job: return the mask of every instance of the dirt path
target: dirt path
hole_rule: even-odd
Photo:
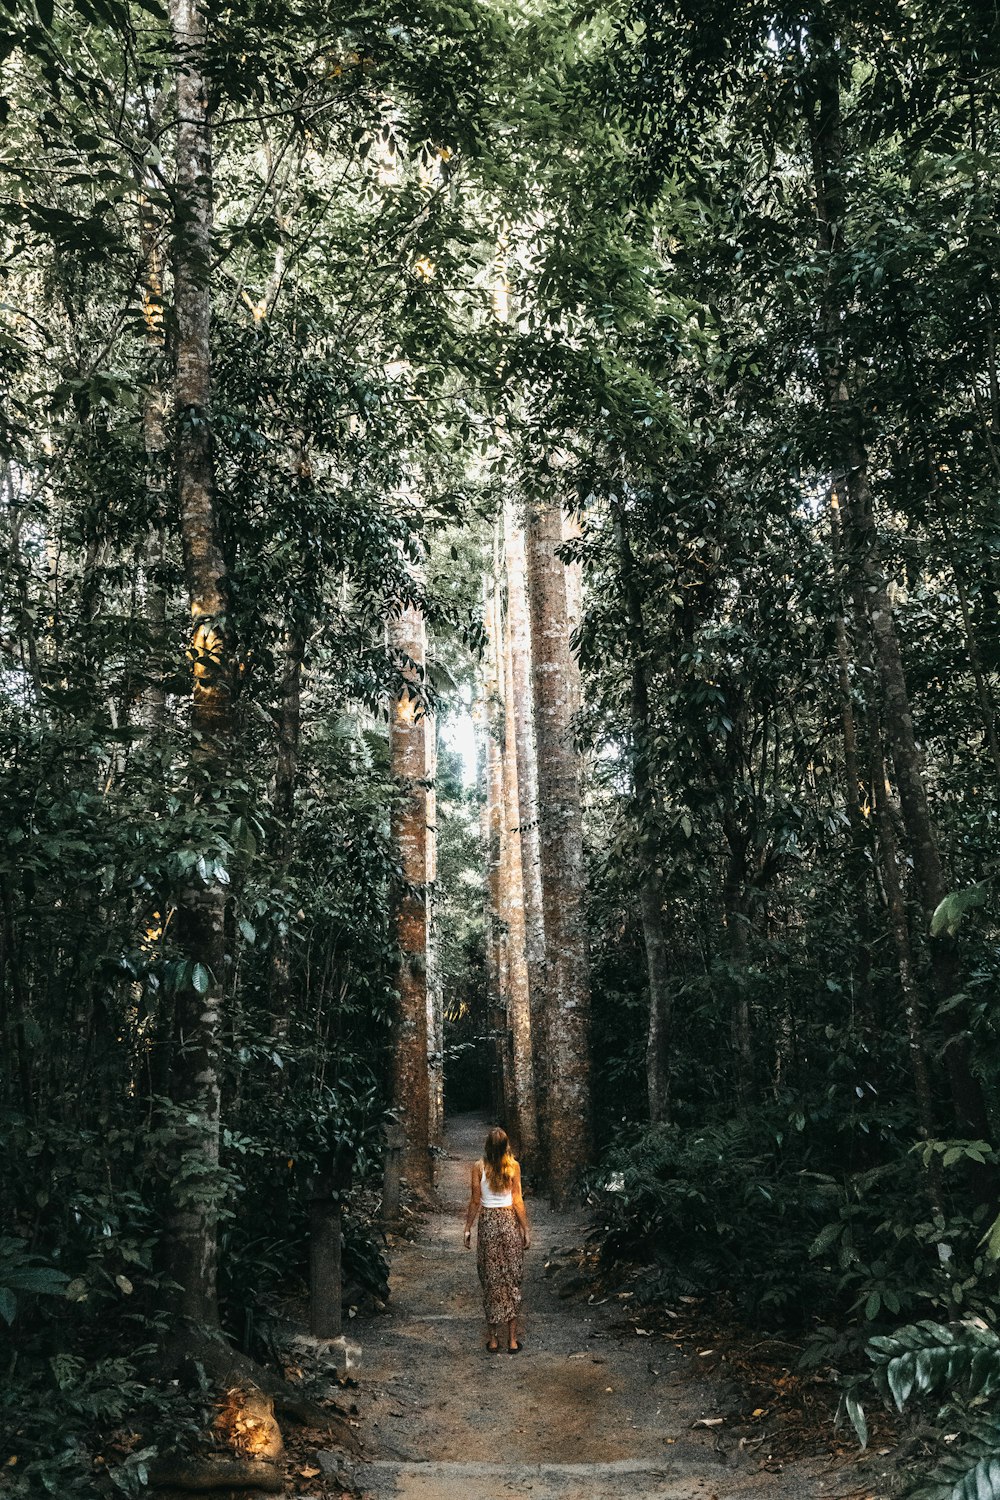
[[[480,1152],[485,1122],[465,1115],[449,1123],[448,1156],[439,1170],[440,1211],[431,1215],[417,1239],[393,1252],[391,1312],[358,1328],[365,1354],[358,1398],[365,1449],[374,1456],[358,1466],[357,1479],[373,1500],[503,1500],[627,1500],[845,1500],[849,1496],[879,1497],[854,1467],[834,1467],[826,1454],[776,1473],[766,1468],[767,1450],[742,1448],[724,1426],[694,1428],[695,1421],[719,1415],[720,1387],[711,1381],[692,1379],[675,1347],[666,1339],[637,1337],[633,1327],[611,1326],[622,1317],[620,1302],[596,1306],[560,1299],[542,1267],[554,1249],[579,1244],[584,1221],[529,1200],[533,1242],[527,1261],[522,1326],[523,1353],[487,1355],[474,1256],[462,1246],[462,1216],[467,1199],[468,1165]]]

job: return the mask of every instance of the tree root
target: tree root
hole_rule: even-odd
[[[190,1337],[187,1342],[175,1345],[169,1360],[170,1366],[188,1378],[200,1371],[221,1394],[239,1387],[255,1388],[273,1399],[275,1414],[278,1418],[321,1431],[328,1435],[334,1444],[352,1453],[359,1452],[359,1440],[346,1415],[338,1409],[319,1405],[289,1384],[284,1378],[235,1349],[222,1338]]]
[[[150,1480],[154,1488],[193,1493],[240,1489],[252,1489],[274,1494],[282,1494],[285,1488],[285,1475],[282,1467],[271,1463],[227,1457],[192,1456],[180,1459],[164,1461],[151,1467]]]
[[[284,1384],[276,1382],[269,1392],[273,1397],[276,1415],[305,1427],[322,1431],[330,1437],[335,1445],[355,1454],[360,1451],[359,1439],[345,1414],[338,1409],[321,1406]]]

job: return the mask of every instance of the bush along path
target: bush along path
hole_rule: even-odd
[[[552,1273],[565,1248],[581,1244],[587,1226],[581,1214],[554,1211],[536,1198],[528,1201],[533,1237],[526,1267],[520,1355],[487,1354],[474,1255],[462,1249],[462,1223],[469,1164],[478,1154],[486,1122],[468,1114],[451,1121],[438,1180],[439,1204],[412,1243],[400,1242],[393,1254],[390,1310],[359,1329],[365,1352],[358,1401],[366,1457],[355,1467],[358,1490],[373,1500],[494,1500],[511,1494],[542,1500],[620,1500],[637,1496],[674,1500],[851,1500],[883,1494],[875,1467],[884,1460],[838,1457],[820,1435],[812,1452],[783,1463],[776,1461],[759,1424],[742,1423],[730,1386],[717,1375],[692,1372],[690,1359],[669,1336],[622,1322],[622,1301],[591,1294]]]

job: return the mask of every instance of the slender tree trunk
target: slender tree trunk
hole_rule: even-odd
[[[909,1053],[921,1136],[926,1139],[934,1137],[934,1115],[921,1016],[921,1000],[914,967],[912,946],[898,851],[889,803],[889,794],[881,748],[877,738],[877,727],[873,725],[871,775],[878,832],[883,880],[888,906],[889,920],[903,1000]]]
[[[737,1106],[742,1113],[749,1107],[753,1085],[753,1058],[746,970],[748,961],[748,907],[746,889],[746,839],[733,825],[725,830],[729,848],[723,887],[723,904],[730,968],[730,1025],[733,1060],[733,1080]]]
[[[652,735],[648,674],[648,653],[642,598],[625,517],[621,505],[616,502],[614,512],[629,639],[632,772],[637,828],[636,851],[640,882],[640,910],[646,956],[649,1003],[646,1063],[648,1105],[651,1124],[669,1120],[669,1040],[671,1013],[669,950],[663,913],[664,895],[656,826],[658,809],[649,758]]]
[[[427,1005],[429,1089],[430,1111],[429,1131],[432,1145],[442,1147],[444,1135],[444,1073],[443,999],[437,957],[437,935],[435,917],[434,886],[437,876],[437,804],[435,787],[437,772],[437,735],[435,717],[427,713],[425,717],[425,754],[428,771],[427,806],[427,861],[426,884],[427,924]]]
[[[489,928],[494,946],[496,986],[493,1007],[493,1035],[499,1117],[514,1140],[519,1137],[518,1094],[511,1023],[512,1003],[512,959],[509,920],[509,845],[505,802],[504,747],[504,667],[501,604],[499,582],[495,577],[487,583],[488,600],[485,618],[487,645],[488,790],[489,853],[488,864]]]
[[[824,308],[820,353],[829,409],[838,436],[833,468],[847,475],[845,557],[852,601],[860,630],[870,632],[889,748],[896,774],[908,846],[927,923],[948,889],[925,786],[923,760],[916,738],[893,610],[881,561],[860,411],[848,387],[840,330],[842,316],[831,272]],[[813,28],[815,94],[806,105],[813,152],[818,248],[828,264],[846,248],[845,224],[847,205],[844,190],[838,53],[826,24],[818,18]],[[971,1069],[966,1034],[960,1018],[952,1008],[947,1014],[951,1032],[945,1054],[957,1129],[988,1139],[988,1118],[981,1088]],[[929,951],[939,999],[950,999],[961,988],[955,946],[949,939],[931,939]]]
[[[342,1204],[351,1180],[350,1162],[343,1153],[335,1153],[332,1162],[313,1180],[310,1201],[310,1332],[315,1338],[331,1339],[341,1335],[343,1294],[342,1273]]]
[[[538,1128],[534,1076],[523,864],[513,691],[511,634],[508,629],[505,634],[503,785],[505,840],[503,881],[508,940],[509,988],[508,1017],[512,1043],[513,1081],[516,1106],[518,1148],[526,1164],[533,1169],[538,1157]]]
[[[192,630],[189,652],[194,670],[191,709],[192,777],[197,797],[215,802],[226,789],[231,736],[231,663],[227,632],[227,586],[216,499],[212,449],[210,325],[211,309],[212,155],[207,83],[202,70],[206,37],[204,17],[194,0],[171,0],[170,17],[180,59],[177,80],[177,215],[174,269],[176,332],[175,402],[178,421],[176,464],[179,512]],[[176,1113],[179,1157],[171,1176],[172,1203],[165,1226],[168,1272],[178,1286],[176,1311],[179,1323],[210,1332],[219,1328],[216,1281],[220,1091],[218,1070],[225,967],[226,886],[213,877],[193,876],[179,897],[174,934],[189,963],[176,997],[171,1097]]]
[[[873,1029],[875,1021],[872,1011],[870,952],[873,934],[868,874],[870,842],[862,804],[866,794],[860,759],[851,678],[851,656],[845,612],[847,604],[842,591],[843,562],[839,500],[843,485],[835,485],[830,494],[831,544],[836,592],[836,621],[837,675],[840,701],[844,760],[844,796],[851,841],[851,876],[856,905],[856,925],[859,944],[859,959],[862,969],[859,986],[860,1010],[866,1025]]]
[[[537,748],[543,917],[546,942],[545,1039],[548,1063],[545,1155],[552,1195],[558,1204],[567,1201],[592,1155],[592,1133],[590,1078],[590,982],[586,935],[585,880],[579,759],[572,741],[573,681],[565,568],[556,551],[562,542],[562,516],[559,504],[537,503],[529,506],[526,535],[532,650],[532,686]]]
[[[145,694],[145,716],[148,727],[154,735],[162,730],[166,712],[166,696],[162,681],[166,640],[166,591],[162,574],[165,557],[166,525],[165,505],[167,439],[165,394],[157,376],[164,346],[162,271],[159,246],[159,225],[144,204],[142,223],[142,250],[145,269],[144,310],[147,334],[146,340],[154,370],[144,402],[142,427],[146,464],[146,485],[148,516],[145,577],[145,610],[153,672]]]
[[[295,793],[301,732],[301,691],[307,632],[307,628],[301,620],[289,616],[285,631],[281,685],[281,706],[274,783],[274,815],[278,826],[277,875],[283,880],[291,860],[294,846]],[[287,933],[279,933],[276,938],[271,970],[271,1009],[275,1034],[279,1038],[287,1037],[291,1002],[291,951]]]
[[[528,610],[524,532],[517,518],[513,497],[506,497],[504,512],[509,676],[507,706],[514,737],[514,765],[516,769],[523,900],[537,1127],[540,1139],[544,1137],[545,1094],[547,1073],[547,1053],[545,1039],[545,941],[542,894],[538,808],[538,783],[532,705],[531,643]],[[536,1180],[544,1167],[540,1159],[536,1171]]]
[[[425,1196],[434,1189],[429,1133],[430,1115],[428,1064],[427,984],[428,772],[426,727],[421,685],[425,659],[425,629],[421,611],[409,604],[390,623],[391,642],[403,659],[407,685],[392,706],[390,721],[390,756],[392,772],[402,786],[403,800],[393,813],[393,841],[401,863],[401,886],[395,903],[395,922],[400,958],[393,1052],[393,1102],[403,1133],[401,1169],[412,1190]]]
[[[486,875],[483,896],[484,942],[486,957],[485,1013],[490,1112],[495,1120],[503,1122],[505,1115],[504,1057],[501,1042],[504,1025],[502,1005],[502,948],[498,928],[500,833],[498,810],[499,806],[497,769],[499,758],[491,716],[495,711],[490,702],[490,684],[487,678],[484,708],[486,731],[481,770],[483,789],[481,824],[481,839]]]
[[[279,859],[286,865],[291,853],[294,830],[295,791],[301,733],[301,692],[306,643],[307,627],[301,620],[290,616],[285,627],[281,684],[281,706],[274,785],[274,813],[279,826]]]
[[[582,624],[584,604],[583,599],[583,565],[576,559],[563,562],[566,595],[567,639],[570,643]],[[575,652],[571,648],[567,651],[568,663],[568,676],[571,693],[571,708],[574,713],[580,708],[582,700],[582,679],[579,665]],[[575,511],[561,511],[562,528],[561,537],[563,545],[579,542],[583,535],[581,512]]]

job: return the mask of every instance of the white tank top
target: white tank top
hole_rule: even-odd
[[[497,1193],[491,1188],[484,1167],[481,1171],[481,1203],[484,1208],[512,1207],[512,1191],[509,1187],[505,1192]]]

